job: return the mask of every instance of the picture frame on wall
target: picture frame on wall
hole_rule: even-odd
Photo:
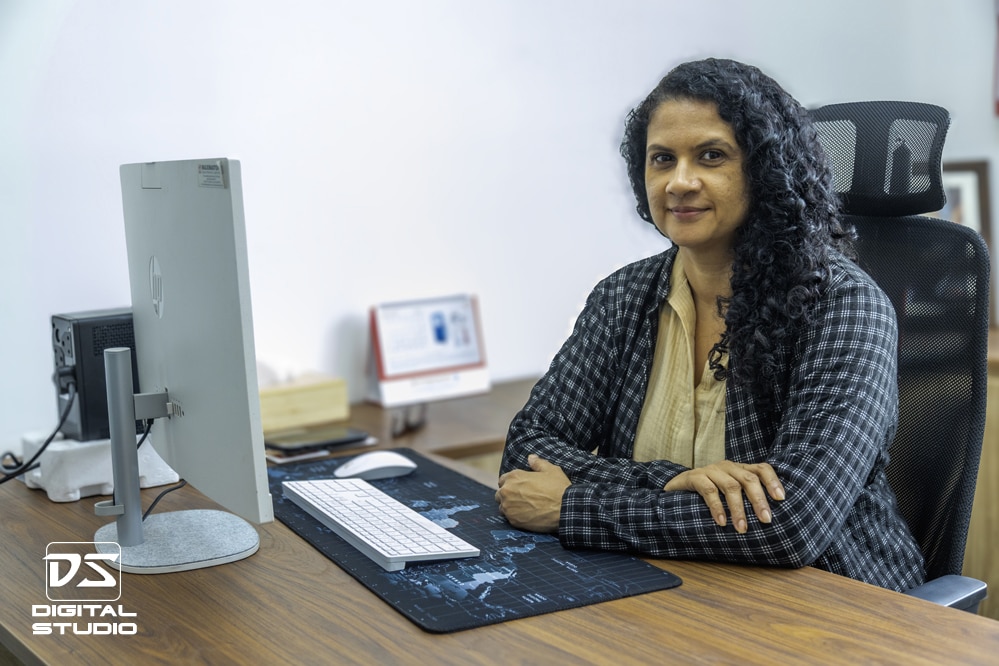
[[[975,161],[953,162],[944,163],[942,172],[943,184],[947,199],[946,205],[936,214],[940,217],[970,227],[978,232],[984,239],[991,252],[992,248],[991,235],[991,208],[989,192],[989,166],[986,160]]]
[[[942,165],[942,179],[947,201],[944,207],[933,215],[972,228],[981,235],[991,255],[993,252],[989,168],[988,162],[984,160],[947,162]],[[997,318],[995,291],[990,294],[991,325],[996,326],[999,322]]]

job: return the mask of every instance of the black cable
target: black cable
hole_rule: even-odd
[[[22,463],[21,459],[12,451],[5,451],[0,457],[0,467],[5,471],[13,471],[18,469]],[[9,463],[7,461],[8,459],[13,462]]]
[[[55,429],[27,463],[22,463],[13,452],[9,451],[0,455],[0,465],[6,474],[0,480],[0,484],[4,483],[38,467],[37,460],[44,452],[61,430],[71,410],[76,398],[76,389],[75,382],[68,382],[69,395],[68,400]],[[162,498],[169,493],[180,489],[187,485],[186,480],[181,480],[178,484],[166,489],[158,495],[144,513],[141,520],[145,520]],[[154,420],[147,418],[142,436],[137,443],[137,450],[146,441],[150,433]],[[4,461],[8,458],[16,462],[12,466]]]
[[[15,468],[9,467],[5,464],[3,467],[5,474],[0,480],[0,484],[5,483],[29,471],[31,471],[39,466],[36,462],[42,454],[55,438],[60,431],[68,417],[76,398],[76,387],[75,382],[68,382],[69,395],[66,406],[61,415],[58,424],[54,430],[41,446],[31,459]]]
[[[187,485],[187,481],[182,479],[178,484],[166,489],[159,494],[144,513],[141,519],[144,521],[163,497],[169,493],[173,492],[182,488]]]
[[[144,423],[144,431],[136,446],[137,451],[147,439],[150,433],[151,428],[154,423],[154,419],[146,419]],[[116,497],[112,489],[112,504],[116,504]]]
[[[137,449],[141,447],[148,437],[152,426],[155,420],[152,419],[146,419],[145,424],[144,431],[140,439],[137,444]]]

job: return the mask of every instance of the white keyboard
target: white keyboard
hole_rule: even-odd
[[[401,571],[407,562],[449,559],[479,556],[479,550],[360,478],[295,481],[282,482],[283,495],[345,540],[367,557],[388,571]]]

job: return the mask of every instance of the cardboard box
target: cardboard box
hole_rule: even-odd
[[[307,375],[285,384],[263,388],[259,391],[263,431],[265,435],[315,426],[328,423],[348,420],[350,411],[346,381],[321,375]]]

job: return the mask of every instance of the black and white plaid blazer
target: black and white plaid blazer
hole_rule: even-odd
[[[572,482],[563,499],[558,536],[565,547],[629,550],[653,557],[734,562],[785,567],[813,566],[888,588],[902,590],[923,582],[923,557],[898,510],[885,474],[889,446],[897,426],[896,317],[889,300],[868,275],[844,257],[836,262],[814,326],[806,327],[784,353],[786,382],[776,387],[778,408],[765,411],[747,390],[729,381],[726,390],[726,458],[738,462],[772,464],[787,491],[784,502],[771,501],[772,524],[760,524],[746,501],[749,529],[745,535],[716,525],[700,495],[690,492],[663,492],[664,484],[686,468],[668,461],[633,462],[634,440],[655,350],[660,309],[667,296],[676,247],[629,265],[600,282],[590,295],[572,333],[510,427],[501,472],[527,467],[526,457],[533,452],[562,468]]]

